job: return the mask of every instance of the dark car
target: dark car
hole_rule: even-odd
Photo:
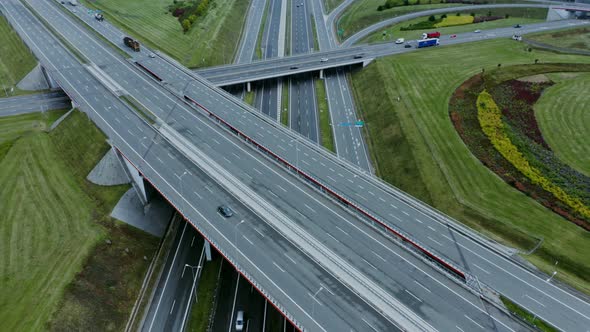
[[[297,66],[291,66],[290,69],[292,70],[300,68]]]
[[[354,59],[356,59],[363,58],[364,54],[356,54],[358,55],[354,55]]]
[[[523,27],[519,24],[517,24],[513,26],[515,27],[513,28],[519,28]]]
[[[405,43],[404,48],[411,48],[412,47],[411,44],[406,44]]]
[[[225,205],[222,205],[217,208],[218,213],[219,213],[226,218],[232,217],[234,213],[229,207]]]

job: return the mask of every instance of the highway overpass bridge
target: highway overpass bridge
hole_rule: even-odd
[[[488,303],[481,303],[473,288],[464,287],[467,281],[476,281],[473,285],[493,288],[548,322],[564,330],[583,330],[589,323],[589,305],[512,261],[499,248],[445,216],[285,129],[199,76],[163,57],[148,58],[146,53],[132,54],[134,61],[126,61],[114,50],[57,8],[56,3],[37,0],[27,1],[41,17],[89,62],[95,63],[103,72],[96,75],[65,49],[18,0],[2,1],[3,10],[11,23],[68,94],[105,132],[122,155],[139,170],[139,174],[149,181],[249,280],[298,327],[308,330],[432,330],[464,329],[519,330],[523,328]],[[86,22],[114,44],[124,49],[117,32],[90,19]],[[147,120],[137,114],[116,94],[122,92],[143,104],[150,113]],[[215,212],[215,206],[226,203],[235,208],[237,217],[232,220],[224,219]],[[122,88],[117,90],[105,83],[107,76]]]
[[[320,72],[327,69],[358,65],[365,66],[376,58],[420,50],[415,48],[416,42],[410,39],[409,43],[413,48],[405,48],[403,44],[385,43],[334,49],[326,51],[266,60],[255,61],[251,63],[226,65],[196,70],[197,74],[207,79],[217,86],[225,86],[245,83],[272,78],[282,77],[309,72]],[[510,27],[485,30],[478,34],[471,33],[458,33],[454,39],[443,35],[440,40],[440,47],[489,39],[508,38],[515,34],[523,34],[541,32],[550,29],[567,28],[586,24],[590,24],[590,21],[570,19],[525,25],[521,28]]]

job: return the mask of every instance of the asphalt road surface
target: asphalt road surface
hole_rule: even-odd
[[[396,259],[386,256],[384,262],[369,251],[365,253],[358,248],[347,247],[359,244],[345,240],[346,235],[362,236],[363,232],[377,232],[359,243],[370,246],[378,246],[378,256],[385,250],[391,250],[386,254],[409,255],[406,251],[397,253],[394,245],[386,239],[377,240],[382,234],[342,216],[335,212],[341,209],[330,202],[314,203],[307,197],[314,197],[313,201],[322,200],[315,191],[305,194],[300,193],[307,189],[294,182],[285,182],[285,174],[280,170],[275,170],[276,174],[284,174],[278,178],[259,177],[254,169],[276,167],[241,149],[236,149],[242,143],[223,134],[220,128],[212,126],[206,118],[186,109],[178,99],[168,96],[162,86],[135,78],[136,73],[122,60],[114,60],[118,55],[71,24],[67,18],[51,10],[50,4],[36,0],[31,2],[66,38],[119,82],[131,93],[146,103],[149,109],[173,124],[175,129],[184,133],[190,141],[204,151],[225,169],[240,162],[239,170],[232,169],[250,186],[258,188],[258,194],[270,196],[273,188],[283,199],[276,203],[282,211],[294,211],[290,218],[310,230],[314,237],[328,234],[340,240],[336,243],[332,240],[323,240],[342,257],[360,269],[365,282],[382,282],[388,277],[394,280],[391,285],[380,285],[380,287],[393,287],[404,280],[405,271],[397,271],[400,275],[388,270]],[[427,207],[378,181],[365,173],[359,172],[313,145],[301,140],[300,145],[302,151],[288,150],[280,153],[288,160],[294,161],[300,155],[299,163],[308,173],[325,180],[333,188],[344,195],[358,196],[353,200],[386,222],[410,230],[406,232],[418,238],[462,267],[471,270],[482,280],[536,313],[541,318],[567,330],[576,330],[587,325],[588,304],[550,284],[490,249],[490,245],[485,245],[473,240],[477,236],[456,232],[458,226],[436,214]],[[114,141],[119,144],[123,153],[138,164],[143,163],[142,171],[166,196],[178,201],[186,198],[189,202],[198,202],[201,198],[196,194],[179,194],[171,183],[186,169],[190,169],[192,175],[185,178],[194,188],[211,188],[209,199],[224,199],[220,201],[235,201],[214,183],[203,183],[208,176],[199,173],[192,165],[164,141],[143,140],[152,136],[154,132],[137,118],[130,117],[122,124],[117,114],[125,115],[125,111],[111,113],[109,107],[122,107],[117,99],[109,96],[94,78],[78,67],[72,65],[76,60],[55,43],[42,43],[48,38],[47,33],[18,3],[8,1],[1,4],[6,7],[9,18],[36,53],[56,75],[57,79],[66,91],[75,94],[74,98],[93,115],[95,120]],[[318,275],[322,275],[321,269],[313,269],[313,262],[307,260],[305,272],[313,271],[311,275],[293,275],[286,272],[293,268],[285,263],[284,250],[275,247],[278,241],[267,242],[267,234],[263,237],[256,235],[258,227],[263,227],[262,234],[275,232],[275,237],[280,237],[272,228],[235,202],[239,214],[246,216],[248,221],[240,229],[246,239],[240,239],[240,253],[232,255],[236,259],[246,255],[250,260],[241,261],[242,267],[252,279],[264,282],[263,290],[268,297],[271,293],[281,297],[281,304],[288,307],[287,312],[297,317],[299,322],[306,326],[328,326],[338,328],[372,326],[379,330],[393,329],[388,320],[367,308],[361,313],[356,305],[351,311],[351,300],[354,296],[343,302],[344,294],[325,298],[330,292],[321,292],[316,299],[330,305],[312,306],[312,314],[294,303],[308,303],[310,298],[300,291],[294,291],[300,287],[306,287],[311,294],[315,294],[319,288],[340,292],[346,289],[320,286],[302,282],[307,276],[317,281]],[[211,88],[207,82],[192,78],[160,59],[146,60],[145,64],[170,82],[169,77],[181,78],[185,75],[184,85],[187,93],[196,97],[202,105],[231,123],[235,123],[251,136],[263,142],[277,152],[283,144],[288,146],[286,138],[293,135],[276,124],[246,110],[246,106],[225,93]],[[449,295],[442,289],[431,290],[441,284],[428,278],[435,278],[436,273],[424,273],[429,294],[424,290],[419,294],[407,289],[414,297],[404,298],[405,290],[398,292],[390,290],[383,294],[395,293],[422,318],[444,328],[458,323],[470,330],[476,328],[476,324],[483,324],[489,328],[513,326],[502,318],[494,315],[487,321],[486,309],[478,308],[485,315],[481,318],[478,313],[467,314],[476,307],[475,301],[465,300],[467,306],[447,305],[451,300],[461,304],[471,293],[452,299],[460,290],[454,289]],[[222,235],[232,233],[237,224],[227,227],[225,222],[212,224],[209,220],[215,220],[215,213],[200,210],[198,215],[191,203],[188,212],[202,233],[216,235],[212,242],[222,248],[231,248],[237,244],[238,238],[233,241]],[[82,97],[70,81],[84,79],[81,86],[90,91]],[[351,228],[342,232],[334,227],[334,222],[344,225],[336,220],[349,220]],[[435,299],[426,298],[434,293],[447,308],[439,308]],[[296,261],[304,257],[298,249],[286,253],[297,256]],[[256,246],[243,245],[243,241],[250,243],[247,238],[256,238]],[[298,201],[298,206],[289,208],[280,204]],[[290,297],[285,297],[278,289],[290,289]],[[446,309],[459,310],[455,314],[437,311]],[[374,303],[369,294],[362,294],[366,301]],[[274,283],[286,283],[290,285],[278,288]],[[305,210],[309,217],[295,216]],[[359,314],[370,321],[358,321]],[[412,260],[413,255],[405,261],[420,264]],[[277,261],[266,257],[272,253]],[[266,273],[278,274],[270,279]],[[27,26],[27,32],[23,31],[21,23]],[[256,230],[245,225],[256,224]],[[289,247],[290,242],[283,242],[282,246]],[[335,320],[335,313],[344,315]],[[428,310],[416,309],[428,305]],[[413,275],[407,286],[416,279]],[[329,180],[333,175],[340,180]],[[251,260],[256,260],[258,264],[252,265]],[[278,182],[287,187],[277,187]],[[427,265],[419,270],[429,270]],[[413,305],[409,302],[412,298],[416,301]],[[287,193],[280,193],[281,188],[285,189]],[[55,52],[45,52],[41,49],[47,49]],[[383,247],[378,243],[390,243]],[[443,277],[447,283],[454,283]],[[193,129],[199,133],[191,132],[189,128]],[[320,230],[312,227],[324,227]],[[147,131],[147,136],[140,136]],[[432,227],[432,232],[425,229]],[[86,98],[93,101],[91,105]],[[330,170],[326,177],[326,169]],[[475,269],[476,264],[481,270]]]
[[[69,98],[61,91],[53,91],[55,92],[50,92],[34,94],[4,98],[0,98],[0,116],[8,116],[59,109],[68,109],[72,107]]]
[[[201,275],[195,268],[187,267],[186,264],[197,268],[204,254],[203,239],[190,224],[183,221],[176,232],[171,250],[166,259],[162,275],[159,280],[141,329],[143,331],[182,331],[188,317],[189,309],[189,301],[194,301],[194,295],[190,291],[198,287],[198,280],[194,279],[195,275]]]

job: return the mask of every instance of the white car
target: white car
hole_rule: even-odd
[[[241,310],[237,312],[235,330],[238,331],[243,331],[244,325],[244,311]]]
[[[481,30],[478,29],[473,32],[475,33],[481,33]]]
[[[403,44],[405,41],[405,39],[403,38],[399,38],[394,42],[397,44]]]
[[[326,62],[330,59],[326,58],[322,58],[321,57],[320,62]]]

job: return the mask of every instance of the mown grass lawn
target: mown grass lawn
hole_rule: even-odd
[[[586,50],[590,50],[590,28],[579,28],[575,29],[570,29],[546,33],[527,35],[526,37],[533,40],[549,44],[554,46],[568,48]]]
[[[18,35],[11,27],[5,17],[0,15],[0,96],[5,97],[7,91],[9,95],[27,93],[16,88],[16,84],[34,68],[37,62],[29,50],[22,41]],[[14,88],[12,94],[9,90]]]
[[[441,40],[441,44],[452,34],[467,32],[472,32],[478,29],[482,30],[481,34],[485,34],[485,30],[513,26],[517,24],[526,25],[526,24],[537,23],[544,21],[543,19],[537,18],[509,17],[511,18],[485,22],[468,24],[455,26],[443,27],[420,30],[401,31],[401,28],[416,23],[427,20],[429,17],[422,17],[385,28],[370,35],[362,39],[359,43],[371,43],[396,40],[398,38],[405,38],[406,41],[420,39],[423,32],[439,31],[442,35]],[[386,32],[386,36],[382,36],[384,32]],[[447,14],[451,15],[455,14]]]
[[[546,89],[535,106],[535,114],[544,138],[558,157],[566,163],[590,177],[590,93],[590,73],[584,73],[576,74],[564,73],[549,75],[556,84]]]
[[[326,13],[330,13],[330,12],[341,4],[344,0],[323,0],[324,2],[324,6]]]
[[[0,296],[0,318],[4,330],[22,331],[42,330],[63,294],[65,286],[73,279],[92,247],[105,234],[98,225],[91,222],[93,218],[92,200],[76,184],[74,177],[55,152],[51,136],[39,130],[13,130],[13,136],[5,139],[15,140],[0,163],[0,200],[3,212],[0,216],[0,278],[2,285]],[[22,116],[13,117],[15,123],[12,127],[26,127]],[[28,116],[31,128],[39,121],[32,114]],[[1,128],[10,127],[10,118],[4,118]]]
[[[108,187],[94,185],[84,180],[87,174],[108,149],[104,136],[83,113],[75,112],[50,133],[44,131],[64,111],[30,114],[0,119],[0,133],[5,155],[0,160],[0,200],[3,212],[0,216],[0,277],[2,288],[0,295],[0,318],[3,330],[12,331],[65,330],[122,330],[148,263],[142,259],[144,255],[150,257],[157,242],[156,238],[110,219],[109,213],[122,194],[128,189],[127,185]],[[112,246],[100,241],[107,238],[112,239]]]
[[[500,63],[504,66],[510,64],[533,63],[535,58],[545,62],[588,62],[587,58],[582,56],[562,55],[539,51],[527,52],[521,43],[508,40],[495,40],[448,47],[442,47],[380,59],[353,75],[353,86],[366,126],[369,147],[379,176],[470,226],[504,243],[521,248],[531,249],[538,238],[544,238],[543,244],[533,255],[525,257],[546,272],[552,272],[554,261],[559,260],[558,277],[590,293],[587,277],[590,273],[590,234],[558,216],[502,181],[478,161],[465,146],[454,129],[448,114],[448,103],[451,95],[461,83],[484,68],[490,70]]]
[[[206,16],[198,19],[189,32],[183,34],[180,22],[167,11],[167,6],[172,4],[172,0],[83,0],[84,4],[104,11],[105,18],[145,44],[155,49],[159,49],[172,56],[188,67],[203,67],[233,62],[234,54],[239,44],[242,29],[250,1],[246,0],[213,0]]]

